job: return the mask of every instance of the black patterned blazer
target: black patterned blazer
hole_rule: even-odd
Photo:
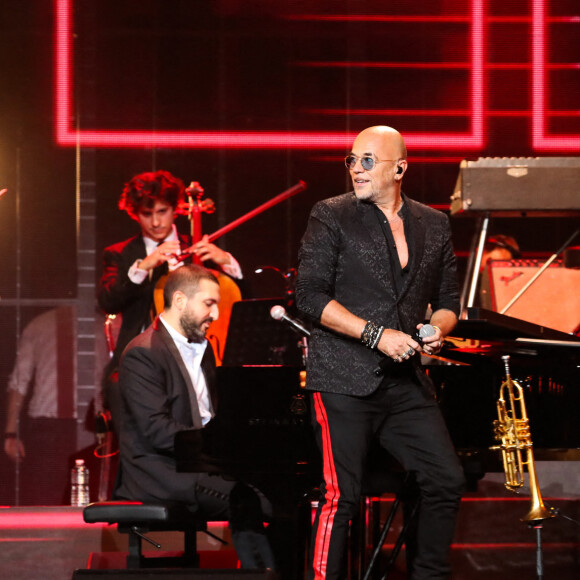
[[[364,346],[360,341],[334,332],[318,324],[324,307],[333,299],[359,317],[392,328],[413,334],[418,323],[423,322],[429,305],[434,310],[447,309],[459,314],[459,300],[456,275],[456,261],[452,245],[449,221],[445,214],[403,196],[407,206],[413,244],[410,248],[411,268],[401,292],[397,295],[390,256],[384,234],[372,203],[360,202],[352,192],[319,202],[313,208],[300,248],[296,295],[298,308],[316,323],[309,344],[307,367],[307,389],[361,396],[368,395],[377,389],[382,379],[373,373],[383,355]],[[425,387],[432,388],[430,382],[421,369],[419,357],[412,357],[417,377]]]

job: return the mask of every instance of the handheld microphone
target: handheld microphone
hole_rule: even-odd
[[[435,328],[430,324],[425,324],[417,331],[413,332],[413,339],[417,341],[423,347],[423,339],[427,337],[432,336],[436,333]],[[375,376],[382,376],[386,370],[394,362],[390,357],[386,357],[380,361],[378,366],[374,371]]]
[[[280,305],[274,305],[270,310],[270,314],[273,319],[278,320],[282,320],[286,322],[292,326],[296,330],[303,335],[309,337],[311,332],[305,328],[302,324],[295,319],[287,315],[286,311],[284,307]]]
[[[427,337],[435,335],[436,332],[434,327],[430,324],[425,324],[417,331],[413,334],[413,338],[423,346],[423,339]]]

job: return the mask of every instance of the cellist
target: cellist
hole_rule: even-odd
[[[178,233],[174,222],[179,206],[184,202],[185,188],[182,181],[167,171],[160,170],[136,175],[125,185],[118,206],[140,225],[140,234],[104,249],[103,271],[98,290],[98,304],[108,314],[122,314],[122,321],[109,371],[116,369],[120,355],[128,342],[147,327],[151,322],[155,286],[163,275],[190,261],[191,257],[182,262],[178,256],[182,253],[197,256],[205,266],[216,269],[237,280],[242,280],[243,276],[240,265],[235,258],[212,243],[204,236],[191,247],[189,238]]]

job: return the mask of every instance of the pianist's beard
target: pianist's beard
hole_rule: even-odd
[[[206,333],[213,319],[212,317],[208,317],[201,319],[190,312],[185,311],[180,318],[180,324],[189,342],[200,343],[204,341],[206,337]]]

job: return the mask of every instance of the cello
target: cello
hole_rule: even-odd
[[[222,364],[227,333],[232,307],[234,302],[241,300],[241,291],[233,279],[227,275],[217,270],[209,270],[215,275],[219,282],[221,298],[219,306],[219,318],[213,321],[206,336],[212,346],[217,366]],[[192,247],[202,239],[201,217],[202,213],[212,214],[215,210],[215,203],[209,198],[202,200],[204,190],[198,182],[191,182],[190,186],[185,189],[188,201],[179,205],[178,212],[187,215],[190,222],[190,231]],[[157,313],[162,312],[163,308],[163,290],[167,276],[163,276],[158,282],[154,290],[154,306]],[[195,264],[203,265],[202,260],[193,253],[184,252],[179,257],[182,261],[190,257]]]

